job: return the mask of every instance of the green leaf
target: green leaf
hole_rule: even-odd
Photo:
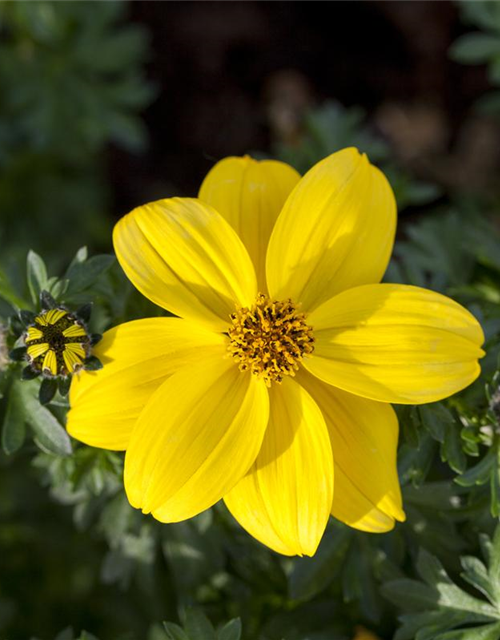
[[[382,588],[382,592],[385,597],[397,606],[410,611],[424,611],[434,606],[438,597],[437,592],[418,581],[405,578],[400,579],[387,582]]]
[[[38,304],[40,295],[43,290],[48,289],[48,277],[45,264],[42,258],[36,253],[30,250],[27,257],[27,277],[28,285],[32,301],[36,307]]]
[[[21,447],[24,442],[26,434],[25,423],[22,406],[20,406],[20,399],[17,390],[17,386],[22,383],[16,380],[12,382],[9,392],[7,395],[7,405],[4,417],[2,432],[2,449],[8,455],[15,453]]]
[[[169,640],[191,640],[180,626],[174,623],[168,622],[163,622],[165,631]]]
[[[221,628],[217,631],[217,640],[240,640],[241,637],[242,627],[240,618],[234,618],[228,622]]]
[[[463,35],[454,42],[449,50],[449,55],[452,59],[465,64],[480,64],[489,62],[493,58],[500,55],[500,37],[484,33],[476,32]]]
[[[174,523],[163,529],[163,552],[174,577],[177,592],[180,599],[190,603],[192,593],[199,589],[201,585],[205,586],[215,575],[223,571],[225,562],[225,555],[224,551],[227,544],[223,531],[214,524],[212,520],[213,515],[210,510],[185,522]]]
[[[500,636],[500,622],[486,625],[479,628],[477,627],[466,629],[447,632],[436,636],[435,640],[499,640]]]
[[[67,289],[68,285],[68,280],[64,279],[60,280],[56,279],[53,284],[50,284],[50,290],[55,299],[61,299]]]
[[[490,577],[486,566],[477,558],[470,556],[461,557],[461,564],[464,570],[461,574],[462,577],[491,601],[495,601],[495,593],[490,581]]]
[[[342,570],[342,586],[345,603],[356,603],[360,610],[362,618],[375,622],[379,622],[382,612],[379,591],[379,586],[376,582],[373,569],[375,559],[372,546],[369,539],[361,534],[356,534],[348,550]]]
[[[347,527],[331,526],[327,531],[315,555],[310,558],[297,558],[290,575],[288,585],[290,597],[295,600],[307,600],[312,598],[321,591],[334,579],[335,575],[344,559],[353,533]]]
[[[436,443],[428,433],[424,433],[418,447],[411,447],[405,443],[401,446],[398,456],[398,470],[402,483],[406,483],[411,482],[413,486],[418,487],[423,483],[431,468],[435,457],[436,449]]]
[[[29,303],[16,293],[8,280],[6,275],[0,270],[0,298],[4,299],[7,303],[11,305],[14,309],[18,310],[30,306]]]
[[[74,265],[85,262],[87,260],[88,256],[88,250],[86,246],[84,246],[79,249],[78,250],[72,260],[68,268],[69,271]]]
[[[98,640],[98,638],[92,634],[86,631],[82,631],[78,639],[76,640]]]
[[[437,589],[439,593],[439,604],[453,609],[457,609],[463,612],[467,611],[474,614],[495,618],[497,613],[492,606],[469,595],[453,583],[444,569],[440,561],[423,549],[419,553],[417,561],[417,569],[422,578],[433,588]]]
[[[95,256],[84,262],[78,262],[71,265],[68,270],[65,277],[70,281],[66,292],[68,296],[84,291],[94,284],[97,279],[111,267],[115,260],[114,256],[104,254]]]
[[[500,6],[498,2],[491,2],[491,0],[463,0],[459,5],[462,21],[467,24],[471,24],[479,27],[485,30],[490,31],[500,32]]]
[[[34,433],[35,439],[41,449],[59,456],[68,456],[72,453],[71,441],[66,431],[51,412],[46,408],[40,405],[38,398],[38,383],[25,381],[27,382],[18,383],[17,388],[18,391],[24,419],[31,427]]]
[[[496,517],[500,516],[500,446],[496,446],[496,450],[495,463],[492,467],[490,477],[491,501],[490,508],[492,516]]]
[[[475,485],[483,485],[489,481],[493,468],[496,463],[496,450],[489,450],[482,460],[455,479],[455,482],[461,486],[467,487],[471,487]]]
[[[466,457],[462,449],[460,430],[460,426],[454,416],[443,404],[439,402],[421,406],[418,408],[422,421],[423,426],[427,429],[434,439],[441,443],[440,452],[442,461],[448,463],[452,469],[458,473],[462,473],[466,467]]]
[[[72,640],[74,639],[74,635],[73,631],[71,627],[67,627],[56,636],[55,640]]]
[[[186,619],[184,627],[190,640],[216,640],[215,630],[212,624],[200,609],[188,607],[186,611]]]
[[[445,408],[438,404],[431,404],[429,405],[423,405],[418,408],[423,423],[434,439],[441,443],[444,442],[446,431],[445,422],[448,417],[447,415],[443,419],[442,410]]]
[[[489,575],[491,582],[494,595],[494,600],[496,603],[499,610],[500,610],[500,524],[496,528],[491,545],[489,547],[489,555],[488,559],[489,569]]]
[[[479,559],[468,556],[461,559],[463,570],[462,577],[477,590],[486,597],[486,600],[475,597],[454,584],[438,559],[422,549],[419,554],[416,565],[423,582],[406,579],[389,581],[382,588],[383,595],[404,612],[400,618],[402,625],[395,635],[393,640],[444,640],[457,639],[477,640],[475,638],[498,639],[493,633],[498,631],[500,623],[500,609],[498,602],[500,575],[500,525],[495,532],[493,542],[482,540],[488,565],[488,569]]]

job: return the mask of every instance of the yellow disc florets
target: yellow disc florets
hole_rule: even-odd
[[[291,300],[274,301],[264,294],[259,294],[253,307],[240,309],[231,315],[232,325],[228,331],[230,342],[228,350],[238,363],[241,371],[248,371],[264,380],[268,387],[273,382],[280,383],[285,375],[294,376],[299,367],[299,362],[314,350],[314,340],[311,327],[306,324],[306,317]]]

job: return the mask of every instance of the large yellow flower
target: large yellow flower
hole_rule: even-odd
[[[94,446],[125,451],[125,488],[131,504],[163,522],[177,522],[194,516],[223,498],[231,513],[250,534],[281,554],[314,554],[330,514],[363,531],[384,532],[404,519],[396,468],[398,422],[390,403],[423,403],[439,400],[469,385],[478,376],[483,332],[470,312],[445,296],[412,286],[380,284],[395,240],[396,208],[393,193],[383,174],[354,149],[345,149],[316,164],[302,179],[290,166],[274,161],[257,162],[247,157],[222,159],[207,176],[196,199],[180,198],[166,199],[137,208],[116,224],[113,240],[118,259],[129,279],[150,300],[180,317],[143,319],[125,323],[108,331],[94,351],[105,366],[100,372],[83,372],[73,378],[68,430],[77,439]]]

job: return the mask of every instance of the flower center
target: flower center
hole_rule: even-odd
[[[25,336],[25,342],[27,349],[27,357],[30,364],[35,371],[39,371],[51,376],[66,376],[82,368],[84,360],[90,353],[90,339],[84,326],[76,317],[64,309],[56,308],[37,315],[33,324],[28,327]]]
[[[274,301],[264,294],[259,294],[254,305],[249,308],[242,308],[231,315],[232,325],[228,331],[230,342],[228,350],[238,363],[240,371],[248,371],[264,380],[268,387],[274,382],[281,383],[283,377],[289,375],[294,376],[299,367],[299,362],[314,350],[312,328],[306,324],[306,315],[299,312],[297,306],[290,300]]]

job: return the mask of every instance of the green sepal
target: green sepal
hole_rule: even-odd
[[[18,347],[13,349],[9,352],[9,358],[14,361],[18,362],[24,360],[27,352],[27,348],[23,346],[22,347]]]
[[[41,384],[38,395],[40,404],[45,405],[49,403],[54,397],[58,387],[57,381],[53,378],[44,378]]]
[[[96,345],[100,342],[102,338],[102,334],[91,334],[90,337],[90,343],[92,347]]]
[[[41,372],[35,370],[30,366],[26,366],[23,370],[21,374],[21,379],[24,380],[31,380],[39,376]]]
[[[28,326],[34,324],[36,316],[33,312],[26,310],[20,310],[19,313],[19,317],[24,326]]]
[[[57,303],[51,294],[48,291],[44,290],[40,294],[40,301],[41,309],[45,311],[56,308],[58,306]]]
[[[95,356],[90,356],[84,360],[84,369],[88,371],[95,371],[103,368],[103,365],[101,361]]]
[[[59,379],[58,386],[60,395],[64,397],[68,395],[71,383],[71,376],[66,376],[68,377],[61,378]]]
[[[90,319],[92,311],[92,303],[87,303],[78,308],[78,309],[75,314],[79,320],[80,319],[83,322],[87,323]]]

